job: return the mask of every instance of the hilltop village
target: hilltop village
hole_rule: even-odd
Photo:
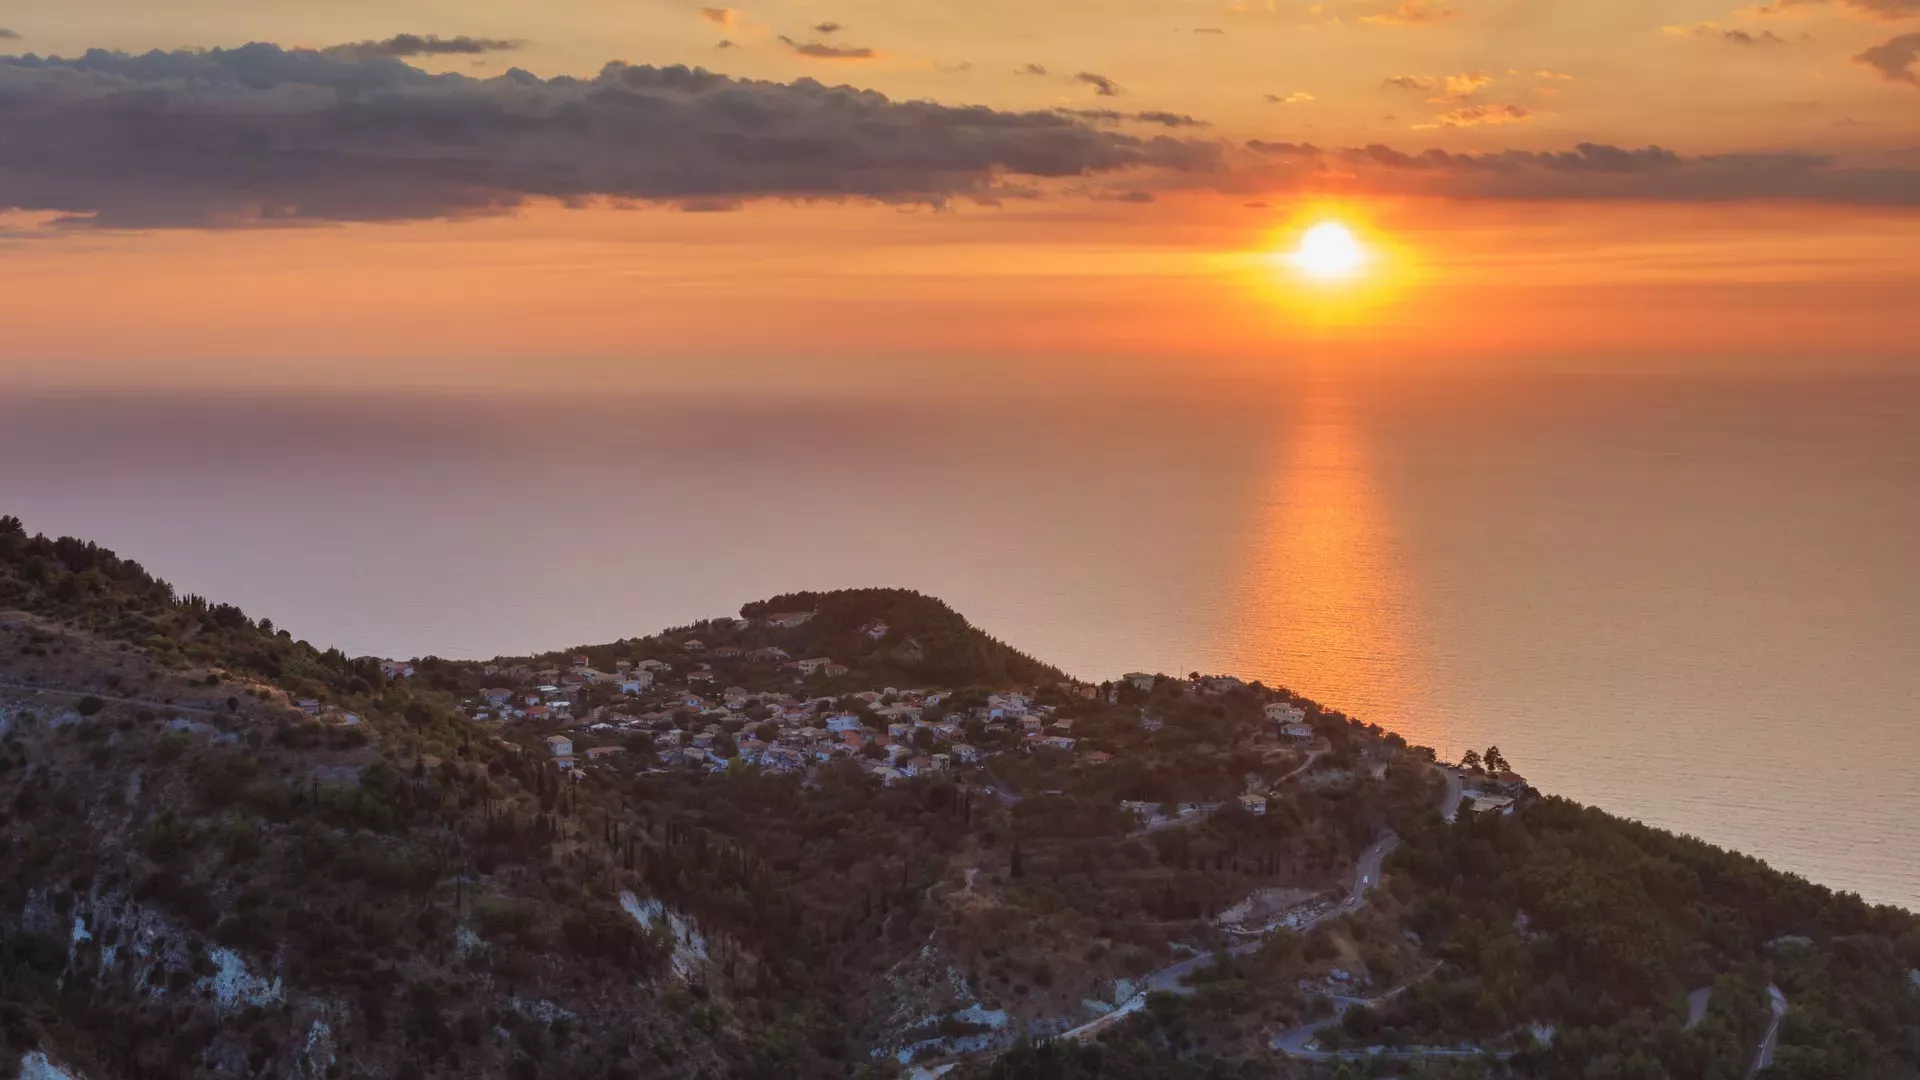
[[[1228,675],[1176,677],[1135,672],[1099,685],[1061,678],[1037,687],[908,687],[863,685],[855,668],[828,655],[797,657],[769,640],[803,633],[817,612],[806,610],[711,620],[610,646],[523,661],[458,666],[441,661],[379,661],[384,675],[403,680],[418,676],[422,664],[487,684],[461,693],[463,713],[504,743],[530,749],[578,782],[599,769],[613,775],[754,767],[774,774],[802,774],[842,759],[889,787],[920,777],[965,776],[992,794],[994,767],[1008,755],[1042,756],[1055,766],[1104,767],[1130,751],[1150,748],[1166,725],[1153,703],[1206,707],[1231,697],[1258,704],[1261,722],[1242,732],[1241,750],[1284,759],[1297,777],[1332,749],[1307,718],[1311,702]],[[1156,827],[1219,810],[1224,798],[1125,799],[1118,805],[1145,825]],[[1508,812],[1527,784],[1519,775],[1498,767],[1483,773],[1474,810]],[[878,618],[860,623],[856,632],[870,651],[916,656],[924,647]],[[1270,784],[1257,770],[1231,799],[1244,813],[1264,815]]]

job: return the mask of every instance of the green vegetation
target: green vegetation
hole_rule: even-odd
[[[178,595],[135,563],[81,540],[41,538],[0,517],[0,1063],[40,1045],[90,1080],[151,1076],[888,1077],[907,1059],[973,1050],[953,1079],[1320,1076],[1741,1077],[1767,1020],[1769,984],[1790,1001],[1770,1078],[1920,1076],[1920,919],[1812,885],[1745,858],[1547,797],[1443,825],[1431,751],[1271,687],[1195,677],[1089,688],[985,635],[939,601],[900,589],[792,594],[745,606],[744,618],[485,666],[422,657],[411,679],[306,643],[233,607]],[[886,686],[948,689],[904,739],[916,756],[973,746],[985,764],[887,785],[851,754],[786,773],[746,763],[747,748],[832,713],[885,729]],[[699,695],[736,693],[732,709],[687,704],[693,682],[639,700],[600,678],[570,687],[573,714],[622,724],[565,724],[581,764],[557,769],[539,723],[475,723],[483,689],[536,686],[578,657],[603,672],[650,659],[703,675]],[[1338,915],[1204,964],[1086,1045],[1015,1038],[1058,1030],[1190,953],[1246,942],[1261,898]],[[1290,1059],[1271,1048],[1274,1035],[1314,1024],[1320,1048],[1472,1047],[1454,1058],[1399,1062]],[[1015,688],[1075,749],[1049,748],[989,710]],[[1362,852],[1390,832],[1401,841],[1363,907],[1343,906]],[[718,764],[664,766],[661,755],[699,718]],[[1262,710],[1279,699],[1301,707],[1313,740],[1281,738]],[[1711,988],[1701,1023],[1687,1027],[1688,991]],[[807,672],[782,665],[782,654],[844,666]],[[1496,773],[1510,766],[1493,746],[1474,759]]]

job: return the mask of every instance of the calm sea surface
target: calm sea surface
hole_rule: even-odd
[[[889,583],[940,595],[996,635],[1087,678],[1137,670],[1232,672],[1288,686],[1457,755],[1495,742],[1536,786],[1745,851],[1833,886],[1920,910],[1920,383],[1718,382],[1644,378],[1192,392],[1178,400],[592,400],[97,399],[0,396],[0,508],[39,530],[96,537],[187,590],[234,602],[314,642],[360,653],[481,657],[614,639],[735,610],[741,602],[794,589]]]

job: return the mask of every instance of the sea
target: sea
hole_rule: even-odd
[[[1455,757],[1493,744],[1538,788],[1749,853],[1831,887],[1920,911],[1920,381],[1891,377],[1509,376],[1347,379],[872,394],[412,393],[399,395],[0,393],[0,507],[39,531],[98,539],[187,591],[234,603],[314,643],[358,654],[487,658],[644,635],[794,589],[890,584],[939,596],[998,638],[1091,680],[1135,670],[1237,674],[1294,690]]]

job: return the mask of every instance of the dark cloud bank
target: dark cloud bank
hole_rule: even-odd
[[[752,199],[855,199],[927,204],[1033,193],[1033,180],[1154,172],[1156,188],[1204,187],[1266,195],[1298,191],[1381,191],[1469,198],[1708,201],[1782,199],[1920,206],[1920,173],[1910,159],[1844,160],[1817,154],[1765,153],[1687,157],[1656,147],[1631,149],[1585,144],[1567,152],[1413,153],[1381,146],[1344,150],[1258,140],[1235,148],[1211,139],[1114,129],[1119,123],[1196,130],[1200,122],[1178,114],[1105,110],[1015,112],[892,100],[879,93],[803,80],[788,84],[742,80],[688,68],[610,65],[594,77],[542,79],[518,70],[490,79],[422,72],[386,55],[254,45],[238,49],[129,55],[96,51],[74,59],[0,56],[0,209],[50,212],[103,227],[218,227],[283,223],[410,220],[503,213],[531,199],[655,201],[691,208],[727,207]]]
[[[95,50],[75,60],[0,56],[0,208],[62,212],[104,227],[210,226],[281,222],[401,220],[501,212],[532,198],[653,200],[708,205],[758,198],[867,199],[914,204],[993,196],[1003,177],[1085,177],[1145,167],[1189,171],[1215,168],[1221,150],[1212,143],[1121,133],[1067,115],[894,101],[878,93],[802,80],[789,84],[740,80],[696,70],[612,64],[591,79],[541,79],[518,70],[493,79],[428,74],[391,59],[252,44],[238,49],[128,55]]]
[[[1657,146],[1634,149],[1587,143],[1558,152],[1506,151],[1474,154],[1431,150],[1412,154],[1381,145],[1347,149],[1320,148],[1310,144],[1251,140],[1245,147],[1268,163],[1265,169],[1252,170],[1271,189],[1313,185],[1332,177],[1362,190],[1468,198],[1530,200],[1579,199],[1623,199],[1656,202],[1717,202],[1772,199],[1897,206],[1920,206],[1920,171],[1890,159],[1858,162],[1818,153],[1762,152],[1685,156]]]

